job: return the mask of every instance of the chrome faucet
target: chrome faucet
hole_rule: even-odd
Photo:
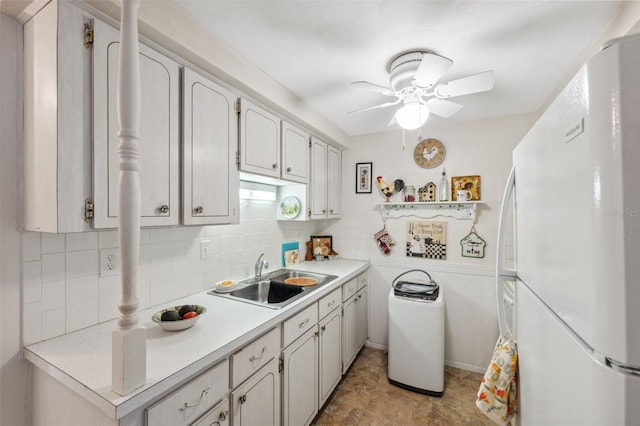
[[[258,280],[261,278],[263,268],[269,268],[267,260],[263,260],[262,258],[264,255],[264,253],[261,253],[255,264],[255,279]]]

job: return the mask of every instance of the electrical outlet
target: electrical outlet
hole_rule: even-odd
[[[210,251],[211,249],[210,244],[210,240],[204,240],[200,242],[200,256],[201,260],[205,260],[210,258]]]
[[[100,276],[105,276],[116,275],[120,273],[119,250],[117,249],[106,249],[100,251]]]

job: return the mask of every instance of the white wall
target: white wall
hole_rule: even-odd
[[[0,334],[0,425],[19,425],[27,423],[27,413],[26,398],[29,379],[27,363],[22,359],[21,326],[20,237],[18,230],[18,171],[18,149],[22,134],[22,104],[21,99],[22,77],[22,26],[15,20],[0,13],[0,133],[1,137],[0,150]]]
[[[216,281],[224,279],[240,279],[253,274],[255,261],[263,252],[271,270],[281,267],[281,243],[298,241],[304,257],[305,244],[310,235],[320,232],[321,222],[279,222],[275,220],[276,207],[275,202],[241,201],[240,225],[206,226],[145,229],[141,232],[140,260],[138,286],[140,309],[162,305],[181,297],[210,289]],[[27,345],[51,338],[115,318],[119,315],[116,307],[120,301],[120,275],[100,276],[100,250],[119,247],[117,230],[67,234],[52,234],[25,232],[22,237],[23,306],[25,314],[23,320],[23,343]],[[211,258],[200,260],[200,243],[209,239],[211,246]]]
[[[374,243],[373,234],[385,225],[375,205],[385,201],[374,178],[381,174],[388,182],[401,177],[407,184],[419,187],[430,181],[438,184],[442,168],[424,169],[416,165],[413,159],[413,150],[417,143],[416,132],[406,132],[406,148],[402,151],[402,132],[393,132],[367,135],[353,138],[350,150],[343,152],[344,219],[329,228],[339,246],[343,239],[355,239],[366,244],[372,267],[370,273],[370,342],[383,346],[387,344],[387,297],[392,279],[402,272],[414,268],[425,269],[442,285],[446,296],[446,357],[448,364],[481,371],[485,368],[497,337],[497,320],[494,291],[495,250],[499,208],[506,178],[511,167],[511,151],[534,122],[537,115],[529,114],[477,122],[424,128],[421,136],[442,140],[448,152],[442,165],[446,168],[448,176],[481,175],[481,198],[485,203],[478,208],[475,230],[487,243],[484,259],[462,257],[459,241],[469,233],[472,223],[468,220],[438,217],[430,220],[447,221],[447,260],[431,260],[406,257],[405,250],[407,221],[415,218],[388,219],[385,226],[396,243],[389,255],[383,255]],[[373,162],[373,190],[371,194],[355,194],[355,166],[356,162]],[[357,223],[358,228],[347,233],[343,232],[342,224]]]

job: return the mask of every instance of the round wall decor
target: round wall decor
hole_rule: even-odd
[[[424,168],[434,168],[440,165],[443,161],[446,155],[446,149],[443,143],[437,139],[431,138],[427,138],[418,143],[414,151],[414,159],[417,165]]]

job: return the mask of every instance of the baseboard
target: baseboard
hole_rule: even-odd
[[[486,371],[486,366],[485,368],[467,364],[448,360],[445,360],[445,365],[456,368],[468,371],[484,374]]]
[[[372,342],[368,340],[365,342],[365,346],[380,350],[388,351],[388,346]]]

